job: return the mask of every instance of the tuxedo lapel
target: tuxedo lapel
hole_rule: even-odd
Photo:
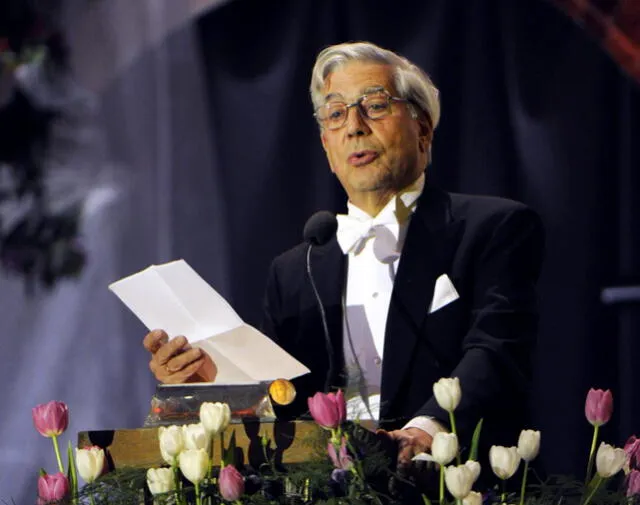
[[[391,405],[405,374],[409,372],[409,365],[414,348],[422,334],[423,323],[428,314],[428,308],[432,298],[437,277],[449,271],[462,222],[453,220],[451,216],[449,195],[426,185],[409,226],[392,293],[386,327],[382,377],[382,399],[381,418],[388,418]]]

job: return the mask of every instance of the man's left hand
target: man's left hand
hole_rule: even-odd
[[[413,457],[419,453],[426,452],[430,452],[433,437],[423,430],[413,427],[404,429],[390,431],[378,430],[379,433],[383,433],[398,443],[398,466],[405,468],[411,464]]]

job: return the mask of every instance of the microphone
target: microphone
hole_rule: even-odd
[[[309,243],[306,256],[306,268],[312,289],[314,293],[321,317],[325,340],[325,344],[329,362],[329,367],[325,381],[324,389],[325,393],[329,391],[331,379],[335,368],[333,346],[329,333],[325,310],[314,280],[311,267],[310,258],[311,251],[314,246],[322,246],[329,242],[336,232],[338,224],[335,215],[327,211],[318,211],[309,218],[304,227],[303,234],[304,240]]]
[[[309,218],[304,227],[303,234],[304,240],[312,244],[321,246],[329,242],[329,241],[336,233],[338,225],[335,215],[328,211],[318,211]]]

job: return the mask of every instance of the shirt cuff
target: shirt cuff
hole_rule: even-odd
[[[428,434],[433,438],[437,433],[442,432],[448,432],[448,429],[440,423],[434,418],[429,416],[417,416],[409,421],[402,429],[412,428],[416,428],[420,429]]]

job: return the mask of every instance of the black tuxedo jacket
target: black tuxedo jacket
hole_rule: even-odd
[[[483,444],[517,444],[517,432],[525,427],[532,354],[535,344],[538,319],[536,285],[543,254],[543,229],[538,215],[520,203],[498,198],[451,194],[426,185],[409,226],[391,298],[385,335],[381,391],[381,416],[383,428],[396,429],[415,416],[428,415],[449,427],[449,415],[436,404],[432,386],[441,377],[460,377],[463,399],[455,413],[461,444],[467,445],[478,420],[484,417]],[[299,416],[307,412],[306,398],[323,389],[329,369],[329,358],[319,310],[306,271],[307,244],[300,244],[275,259],[271,265],[266,292],[263,331],[310,369],[312,373],[294,380],[298,394],[295,403],[279,414]],[[335,368],[329,379],[334,387],[343,386],[342,297],[346,276],[346,258],[334,237],[328,244],[313,248],[310,257],[312,272],[326,312]],[[459,294],[459,298],[435,312],[428,313],[437,277],[446,272]]]

